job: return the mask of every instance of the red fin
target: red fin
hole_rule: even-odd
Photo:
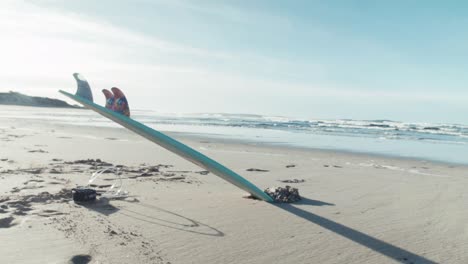
[[[127,116],[129,117],[130,116],[130,112],[129,107],[127,100],[125,96],[121,90],[115,87],[111,88],[111,89],[114,96],[113,111]]]
[[[105,96],[106,100],[106,104],[105,107],[109,109],[112,109],[114,104],[114,94],[110,91],[106,89],[103,89],[102,91]]]

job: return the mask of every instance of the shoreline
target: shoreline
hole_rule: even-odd
[[[174,124],[168,123],[159,123],[150,117],[137,115],[137,120],[142,119],[148,125],[166,133],[183,137],[216,141],[260,145],[271,147],[282,147],[315,151],[332,151],[358,155],[379,156],[387,158],[407,159],[468,166],[468,161],[465,157],[468,153],[468,142],[450,143],[450,141],[437,143],[428,141],[401,139],[392,139],[384,136],[375,138],[371,137],[334,134],[310,133],[297,133],[293,131],[245,127],[215,126],[203,125],[203,123],[196,125],[178,124],[176,119]],[[95,127],[96,129],[115,128],[120,127],[90,111],[83,112],[71,111],[61,112],[57,110],[36,110],[26,107],[6,108],[2,119],[12,121],[20,119],[30,123],[42,123],[46,122],[52,125],[70,125],[80,129],[80,127]]]
[[[173,136],[179,136],[180,138],[210,140],[222,143],[240,144],[275,149],[285,149],[309,152],[322,152],[336,154],[354,155],[369,158],[375,157],[390,160],[395,160],[421,162],[427,162],[440,165],[448,165],[464,167],[468,168],[468,163],[461,163],[437,160],[412,157],[408,157],[389,154],[385,154],[361,151],[363,152],[341,149],[332,149],[308,147],[304,146],[299,146],[289,143],[277,143],[271,142],[261,143],[253,141],[239,139],[210,137],[209,135],[192,133],[164,131],[160,131]]]
[[[192,141],[210,141],[218,143],[232,144],[234,145],[238,144],[248,146],[262,147],[266,149],[293,150],[314,153],[325,153],[349,155],[355,155],[364,158],[378,158],[388,160],[410,161],[426,163],[426,162],[443,166],[451,166],[464,167],[468,168],[468,159],[466,163],[461,163],[445,161],[433,159],[429,159],[414,157],[408,157],[396,155],[362,151],[363,152],[341,149],[334,149],[318,148],[303,146],[298,146],[291,143],[262,142],[246,139],[238,139],[220,134],[205,134],[190,132],[179,132],[163,130],[157,130],[177,139],[184,139]],[[47,121],[34,119],[26,119],[29,125],[34,123],[39,124],[48,123],[53,126],[67,127],[79,130],[85,129],[87,131],[91,134],[95,131],[106,131],[109,133],[125,131],[126,134],[135,136],[135,138],[145,139],[138,135],[117,124],[112,124],[114,126],[104,127],[89,125],[58,124],[51,121]],[[147,141],[148,144],[156,144],[152,142]],[[9,120],[14,122],[13,118]]]

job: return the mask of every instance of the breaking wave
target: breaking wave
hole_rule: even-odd
[[[215,126],[236,127],[277,130],[283,130],[293,132],[360,137],[371,137],[380,139],[395,140],[399,139],[438,142],[446,142],[458,144],[468,144],[468,125],[452,124],[410,123],[387,120],[352,120],[348,119],[332,120],[312,120],[290,119],[285,117],[254,115],[230,114],[218,114],[162,115],[149,115],[139,111],[135,113],[135,118],[146,123],[153,124],[180,125],[207,126]]]
[[[387,120],[359,120],[343,119],[335,120],[313,119],[298,119],[279,116],[268,116],[248,114],[199,113],[195,114],[163,114],[156,112],[144,110],[132,110],[132,118],[159,130],[186,133],[218,138],[225,138],[251,142],[255,144],[279,144],[309,148],[330,149],[426,159],[467,164],[468,148],[468,125],[456,124],[416,123]],[[29,119],[45,120],[52,123],[103,127],[119,127],[118,125],[93,112],[75,109],[32,108],[26,107],[0,106],[0,118]]]

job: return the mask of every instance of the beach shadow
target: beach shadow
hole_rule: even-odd
[[[302,205],[319,206],[335,206],[335,204],[325,202],[317,200],[314,200],[303,197],[301,197],[301,200],[297,202],[295,202],[295,204]]]
[[[119,208],[116,207],[111,204],[110,205],[110,200],[104,197],[101,197],[94,202],[88,203],[77,203],[80,205],[88,209],[102,214],[106,216],[108,216],[119,211]]]
[[[120,208],[119,213],[126,216],[136,220],[173,229],[196,234],[211,236],[223,237],[225,234],[221,231],[215,228],[208,225],[184,216],[152,205],[141,203],[134,204],[137,208],[139,205],[143,209],[142,211],[132,210],[125,208]],[[172,219],[170,220],[162,218],[165,216]]]
[[[346,238],[352,241],[375,251],[392,259],[400,263],[409,264],[435,264],[438,263],[404,249],[381,240],[339,223],[313,213],[294,206],[289,204],[271,204],[278,208],[297,216]],[[316,203],[323,205],[330,205],[330,204],[318,201],[310,200],[311,205],[317,205]]]

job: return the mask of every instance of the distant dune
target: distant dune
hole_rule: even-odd
[[[15,92],[11,91],[7,93],[0,93],[0,105],[18,105],[23,106],[44,107],[48,107],[71,108],[82,108],[75,105],[71,105],[66,102],[61,100],[43,97],[38,97],[30,96]]]

